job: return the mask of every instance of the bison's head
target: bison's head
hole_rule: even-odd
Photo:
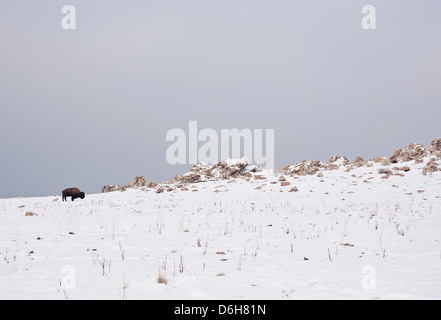
[[[83,192],[80,193],[80,198],[83,199],[85,198],[85,193]]]

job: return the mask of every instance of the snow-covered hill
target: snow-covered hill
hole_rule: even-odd
[[[441,161],[441,139],[437,139],[429,146],[414,144],[396,151],[392,157],[367,160],[359,158],[352,161],[344,157],[333,157],[328,162],[310,161],[289,165],[279,170],[268,170],[249,165],[245,159],[238,161],[227,160],[215,165],[197,164],[187,174],[165,183],[146,183],[145,179],[139,179],[118,191],[86,196],[84,200],[62,202],[60,197],[0,199],[0,299],[350,299],[441,299],[441,173],[438,166]],[[119,190],[115,186],[104,191]]]

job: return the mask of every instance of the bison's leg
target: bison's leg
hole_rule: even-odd
[[[72,195],[71,200],[74,201],[75,199],[74,195],[73,197]]]

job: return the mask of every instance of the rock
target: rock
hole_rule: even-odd
[[[332,156],[325,165],[328,169],[333,170],[337,169],[341,166],[347,166],[350,162],[348,158],[343,156]]]
[[[302,162],[290,165],[283,168],[284,175],[285,174],[290,175],[294,174],[295,175],[299,175],[303,176],[308,175],[313,175],[319,171],[323,166],[323,165],[321,161],[302,161]]]
[[[157,189],[156,192],[157,194],[162,193],[164,192],[164,188],[162,187],[161,187]]]
[[[159,183],[154,182],[150,182],[148,185],[148,188],[154,188],[159,185],[157,184]]]
[[[102,193],[106,193],[118,191],[126,191],[126,188],[124,186],[114,185],[105,185],[101,190]]]
[[[283,185],[288,186],[286,176],[290,176],[293,179],[298,179],[302,176],[311,175],[316,175],[321,178],[326,175],[325,171],[330,170],[340,170],[343,172],[349,172],[363,166],[371,167],[388,166],[393,163],[414,161],[414,164],[422,164],[426,163],[429,157],[437,160],[441,160],[441,136],[432,141],[430,146],[424,146],[418,143],[411,143],[406,148],[397,149],[391,157],[382,157],[366,160],[359,156],[352,162],[348,158],[340,156],[331,157],[327,162],[315,161],[303,161],[285,166],[281,171],[283,175],[279,176],[278,181]],[[237,160],[226,159],[214,165],[202,163],[198,163],[191,167],[188,173],[181,176],[175,176],[172,182],[162,183],[160,185],[173,184],[178,185],[177,189],[186,190],[182,185],[208,181],[227,180],[231,178],[241,178],[248,182],[254,177],[255,180],[265,180],[269,173],[258,173],[264,170],[261,166],[250,165],[247,157]],[[102,193],[117,191],[124,191],[128,188],[155,188],[156,191],[161,190],[156,182],[147,183],[145,178],[141,176],[137,176],[125,186],[113,185],[107,185],[102,188]],[[423,174],[426,175],[441,170],[436,162],[430,161],[423,169]],[[393,169],[395,172],[400,171],[407,172],[414,168],[410,165],[400,167],[396,165]],[[378,171],[386,175],[385,179],[392,175],[391,171],[383,168]],[[295,192],[294,190],[294,186],[289,192]],[[401,173],[395,173],[395,175],[401,175]],[[171,186],[167,191],[172,190]]]
[[[235,178],[245,176],[249,177],[249,174],[245,174],[250,171],[245,170],[248,165],[248,158],[241,158],[243,159],[237,160],[226,159],[214,165],[211,165],[202,163],[198,163],[193,166],[188,173],[180,177],[175,177],[175,181],[185,183],[195,183],[204,181]],[[253,166],[252,172],[256,172],[260,170],[258,167]]]
[[[287,186],[291,185],[291,182],[286,181],[282,181],[281,184],[281,186]]]
[[[264,169],[263,168],[262,166],[250,165],[252,166],[249,166],[248,170],[250,171],[248,172],[254,172],[252,173],[260,172]]]
[[[126,191],[127,188],[141,188],[146,186],[146,181],[145,177],[141,176],[137,176],[125,186],[115,185],[107,185],[105,186],[101,189],[102,193],[106,193],[118,191]]]
[[[402,149],[398,149],[394,152],[393,156],[390,157],[390,161],[393,163],[397,163],[402,151]]]
[[[194,183],[199,182],[201,181],[201,177],[200,175],[195,173],[190,173],[192,174],[186,174],[179,178],[179,182],[186,183]]]
[[[26,212],[25,216],[38,216],[38,214],[33,212]]]
[[[400,161],[406,162],[414,160],[418,158],[427,156],[428,154],[428,148],[421,145],[422,144],[416,143],[411,143],[408,147],[401,149],[396,150],[394,154],[390,159],[391,163],[396,163]]]
[[[440,171],[440,169],[438,167],[438,163],[435,162],[433,158],[431,161],[429,161],[423,169],[423,175],[426,176],[428,174],[432,174],[434,172]]]
[[[353,164],[354,167],[360,167],[366,165],[366,161],[361,157],[357,156]]]
[[[406,172],[410,171],[410,167],[408,166],[405,166],[401,167],[394,167],[393,169],[397,170],[398,171],[402,171]]]
[[[298,192],[299,191],[297,187],[296,186],[292,187],[289,191],[290,192]]]
[[[441,151],[441,137],[439,137],[435,139],[431,142],[431,146],[437,151]]]
[[[145,177],[141,176],[137,176],[131,181],[130,181],[126,187],[129,188],[138,188],[146,186],[146,181]]]

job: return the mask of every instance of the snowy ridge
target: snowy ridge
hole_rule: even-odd
[[[247,170],[249,163],[248,158],[243,158],[241,159],[226,159],[214,165],[211,165],[203,163],[199,163],[195,165],[191,168],[189,172],[180,177],[175,177],[175,181],[187,183],[201,182],[206,181],[223,179],[227,179],[231,177],[237,177],[244,174]]]
[[[408,147],[396,150],[393,156],[389,158],[384,157],[366,160],[360,157],[356,157],[355,161],[350,161],[347,157],[341,156],[336,156],[332,157],[326,162],[305,160],[298,163],[287,165],[280,172],[286,175],[294,176],[317,175],[322,176],[324,171],[337,170],[341,170],[348,172],[364,166],[371,168],[376,167],[380,164],[389,166],[391,163],[398,164],[406,163],[412,161],[416,164],[425,164],[425,166],[416,166],[425,175],[440,170],[436,161],[441,159],[441,138],[434,139],[430,146],[423,146],[418,143],[411,143]],[[239,159],[226,159],[214,165],[201,162],[196,164],[190,168],[189,172],[181,176],[177,176],[171,181],[162,183],[150,182],[148,185],[144,177],[136,177],[125,186],[113,185],[107,185],[102,188],[103,193],[118,191],[124,191],[129,188],[153,188],[159,193],[166,191],[172,191],[178,188],[184,190],[189,189],[184,185],[189,184],[211,181],[226,180],[232,178],[243,178],[248,179],[256,175],[258,179],[262,174],[267,175],[280,171],[276,170],[263,169],[261,166],[251,165],[246,157]],[[403,167],[395,166],[389,172],[392,174],[401,175],[400,171],[408,172],[411,169],[407,166]]]
[[[439,166],[441,147],[440,139],[436,139],[429,147],[413,144],[394,153],[393,157],[351,161],[344,157],[333,157],[328,162],[305,161],[287,166],[281,170],[268,170],[250,165],[246,159],[226,160],[214,165],[197,164],[186,174],[171,181],[158,184],[137,176],[123,191],[87,195],[84,200],[62,202],[60,196],[29,198],[0,199],[0,299],[441,299],[441,172]]]
[[[334,170],[341,170],[348,172],[364,166],[368,168],[380,167],[378,165],[388,166],[392,163],[395,164],[386,176],[386,179],[391,174],[399,175],[410,170],[409,166],[399,167],[399,165],[413,161],[414,164],[426,164],[423,166],[415,166],[415,168],[421,171],[425,175],[439,170],[437,160],[441,160],[441,138],[434,139],[430,146],[423,146],[418,143],[411,143],[408,147],[396,150],[393,156],[389,158],[383,157],[366,160],[360,157],[356,157],[355,161],[350,161],[347,157],[341,156],[334,156],[324,163],[320,161],[304,161],[286,166],[280,171],[283,175],[295,176],[316,175],[323,176],[323,172]],[[183,184],[222,180],[233,178],[243,178],[248,179],[256,175],[258,179],[262,175],[270,175],[279,170],[270,170],[250,164],[247,158],[240,159],[226,159],[214,165],[199,163],[193,166],[190,171],[182,176],[176,176],[173,181],[165,183],[168,187],[165,187],[165,190],[172,191],[178,188],[186,188]],[[164,190],[164,184],[154,184],[154,187],[160,190],[159,194]],[[170,185],[174,185],[174,187],[169,187]]]

